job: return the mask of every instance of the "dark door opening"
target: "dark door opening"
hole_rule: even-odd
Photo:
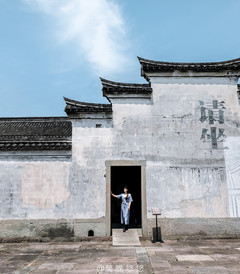
[[[130,211],[129,228],[142,228],[141,211],[141,166],[111,166],[111,187],[112,193],[118,195],[123,193],[123,189],[126,184],[129,188],[128,192],[131,193],[133,201],[131,204]],[[111,195],[111,228],[122,228],[121,219],[121,199],[116,198]]]

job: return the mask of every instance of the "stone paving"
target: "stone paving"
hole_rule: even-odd
[[[138,229],[129,229],[124,232],[123,231],[122,229],[112,229],[112,245],[115,246],[141,246],[141,244],[139,240],[139,236],[137,230]]]
[[[240,273],[240,239],[210,240],[166,241],[163,244],[159,243],[152,243],[148,240],[141,240],[141,246],[131,247],[118,247],[112,246],[112,240],[99,240],[92,238],[90,241],[75,242],[23,243],[4,243],[0,244],[0,273],[40,274],[97,273],[152,273],[156,274],[161,273],[173,273],[180,274],[184,273],[207,274],[217,274]]]

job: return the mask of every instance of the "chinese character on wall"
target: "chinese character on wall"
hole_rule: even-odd
[[[225,123],[224,122],[224,101],[219,102],[218,100],[212,100],[211,102],[207,102],[199,101],[200,102],[200,106],[201,116],[199,120],[206,126],[202,128],[202,132],[200,140],[205,141],[210,141],[213,149],[217,149],[218,147],[218,142],[223,142],[226,136],[224,133],[225,129],[220,126]]]

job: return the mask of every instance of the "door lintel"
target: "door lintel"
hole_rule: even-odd
[[[144,160],[109,160],[105,161],[105,163],[106,167],[111,166],[146,166],[146,161]]]

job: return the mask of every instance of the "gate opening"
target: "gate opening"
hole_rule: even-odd
[[[111,166],[111,187],[112,193],[118,195],[123,193],[123,189],[126,184],[129,187],[128,192],[131,193],[133,201],[131,204],[130,211],[129,228],[142,228],[142,222],[141,218],[142,214],[141,209],[142,209],[141,202],[141,166]],[[121,219],[121,199],[116,198],[111,195],[111,228],[122,228]]]

